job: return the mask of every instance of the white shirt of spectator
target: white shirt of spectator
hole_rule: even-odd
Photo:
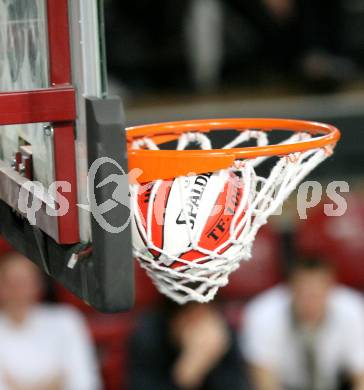
[[[260,295],[249,304],[243,314],[241,334],[241,348],[247,362],[273,370],[282,382],[282,388],[301,388],[305,386],[305,372],[304,355],[301,344],[293,325],[291,309],[291,297],[288,288],[279,286]],[[336,287],[330,294],[325,322],[320,326],[316,336],[316,363],[325,389],[335,389],[339,373],[344,371],[350,374],[364,373],[364,302],[360,294],[350,289],[343,287]]]
[[[64,390],[94,390],[100,388],[97,366],[92,344],[90,340],[88,330],[80,314],[71,308],[60,306],[51,306],[42,305],[35,307],[23,325],[16,326],[5,315],[0,312],[0,390],[9,390],[2,375],[7,372],[19,385],[32,386],[41,383],[46,383],[60,377],[62,381]]]

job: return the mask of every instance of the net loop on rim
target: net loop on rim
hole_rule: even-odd
[[[201,149],[206,150],[210,150],[212,149],[212,145],[210,139],[205,135],[200,133],[194,132],[196,133],[188,132],[190,133],[183,134],[180,136],[178,140],[178,144],[176,150],[183,150],[191,144],[195,144],[199,145]]]
[[[146,221],[143,216],[138,203],[138,194],[143,185],[135,184],[130,186],[134,222],[145,244],[144,248],[134,245],[134,254],[160,291],[181,304],[191,301],[206,302],[212,300],[218,289],[227,284],[229,275],[238,268],[241,261],[248,261],[251,257],[253,242],[260,227],[266,223],[270,215],[274,214],[297,186],[313,169],[328,157],[327,147],[333,149],[340,135],[337,129],[320,124],[309,122],[293,121],[295,133],[279,144],[275,145],[278,155],[264,148],[269,148],[269,137],[266,130],[274,128],[263,121],[267,129],[259,129],[262,120],[249,121],[250,126],[244,130],[239,127],[238,134],[220,150],[225,151],[234,148],[253,150],[254,157],[243,159],[232,159],[230,164],[212,173],[223,180],[229,178],[232,188],[242,188],[242,194],[237,203],[230,223],[228,238],[212,250],[208,249],[200,244],[204,224],[193,228],[189,223],[185,224],[187,239],[185,247],[176,251],[159,246],[153,241],[152,226],[155,200],[158,190],[164,181],[164,177],[154,180],[149,200]],[[199,151],[213,154],[220,151],[212,148],[212,143],[208,136],[208,129],[204,126],[198,127],[194,121],[192,126],[186,126],[187,132],[177,130],[168,134],[155,131],[131,139],[130,148],[150,148],[142,151],[157,154],[164,151],[158,150],[160,144],[171,141],[177,141],[177,153],[183,153],[185,160],[190,156],[197,156]],[[173,179],[179,189],[179,206],[186,221],[188,221],[188,188],[185,184],[190,178],[186,175]],[[270,173],[265,176],[257,172],[257,168],[271,157],[275,156]],[[325,134],[327,143],[315,142],[320,128],[329,129]],[[194,260],[186,260],[180,255],[192,250],[201,254]],[[291,121],[276,122],[282,131]],[[255,141],[257,146],[244,148],[244,143]],[[192,144],[200,148],[198,152],[187,150]],[[263,151],[262,155],[256,155],[256,147]],[[171,226],[163,226],[163,229],[171,229]],[[167,129],[169,124],[164,124],[162,128]],[[160,255],[154,256],[153,251]],[[225,128],[231,130],[231,125]]]

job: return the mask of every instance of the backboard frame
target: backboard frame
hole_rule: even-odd
[[[72,191],[63,194],[69,203],[69,212],[62,216],[47,218],[47,214],[42,218],[41,229],[60,244],[72,244],[80,241],[77,202],[77,188],[75,144],[76,99],[76,92],[72,82],[71,54],[68,12],[68,0],[47,0],[47,13],[49,68],[49,88],[30,91],[20,91],[0,93],[0,124],[7,125],[50,122],[53,130],[54,150],[55,181],[69,181]],[[8,186],[12,195],[20,190],[20,186],[25,183],[18,174],[15,180],[10,179],[15,175],[9,175],[9,169],[1,163],[0,168],[0,175],[5,175],[9,177]],[[40,199],[43,211],[45,206],[43,199]],[[20,212],[17,203],[11,205]],[[67,158],[63,157],[67,150]]]
[[[44,89],[0,92],[0,125],[9,125],[35,123],[49,123],[48,129],[53,139],[54,180],[70,182],[71,192],[61,192],[69,204],[69,211],[61,216],[49,216],[45,207],[56,207],[57,203],[33,191],[28,191],[24,196],[28,199],[38,198],[42,205],[37,214],[37,226],[30,224],[25,215],[18,207],[19,190],[29,181],[0,160],[0,234],[17,250],[29,258],[68,289],[100,311],[113,312],[127,310],[134,304],[134,278],[130,227],[116,234],[108,232],[99,225],[91,213],[82,210],[77,205],[87,203],[89,191],[95,192],[95,188],[89,188],[87,184],[87,171],[94,161],[102,157],[112,159],[127,172],[127,158],[124,120],[121,101],[117,98],[108,98],[103,84],[103,66],[95,70],[93,75],[87,75],[87,40],[91,41],[89,46],[101,52],[88,54],[98,61],[102,61],[102,31],[95,30],[84,22],[91,17],[100,29],[104,26],[102,19],[95,22],[95,17],[102,18],[102,0],[45,0],[47,11],[49,78],[49,87]],[[115,187],[105,185],[95,198],[98,205],[112,198]],[[130,206],[113,209],[112,222],[123,221],[130,214]],[[102,175],[114,174],[112,167],[102,169]],[[128,194],[127,180],[122,189]]]

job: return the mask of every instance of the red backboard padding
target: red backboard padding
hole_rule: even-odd
[[[252,257],[249,261],[242,261],[238,270],[231,274],[229,278],[229,284],[218,293],[220,298],[233,300],[246,299],[271,287],[280,281],[282,276],[282,251],[280,235],[272,229],[269,225],[266,225],[259,230],[253,246]]]
[[[364,201],[359,195],[351,194],[345,197],[347,204],[347,210],[343,216],[326,216],[324,208],[324,204],[332,204],[333,202],[329,200],[325,200],[309,212],[307,220],[303,221],[299,224],[296,236],[296,247],[299,253],[311,256],[317,256],[325,259],[331,262],[334,266],[336,270],[338,280],[353,287],[363,289],[364,287]]]

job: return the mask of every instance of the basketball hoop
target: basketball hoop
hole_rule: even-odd
[[[238,268],[240,261],[250,259],[252,245],[257,232],[304,178],[309,173],[330,155],[340,137],[340,131],[332,126],[316,122],[276,119],[219,119],[171,122],[133,127],[127,130],[129,169],[139,168],[142,173],[138,180],[140,184],[131,184],[133,216],[132,220],[134,253],[159,290],[179,303],[191,301],[206,302],[212,299],[219,288],[227,284],[229,274]],[[223,130],[235,131],[234,137],[222,149],[214,149],[212,140],[207,136]],[[291,132],[288,138],[276,144],[269,144],[269,132],[278,131]],[[266,177],[257,173],[256,168],[273,156],[271,172]],[[160,150],[171,142],[176,142],[176,150]],[[256,146],[242,146],[255,141]],[[188,150],[192,145],[197,145],[198,149]],[[201,186],[196,189],[195,183]]]

